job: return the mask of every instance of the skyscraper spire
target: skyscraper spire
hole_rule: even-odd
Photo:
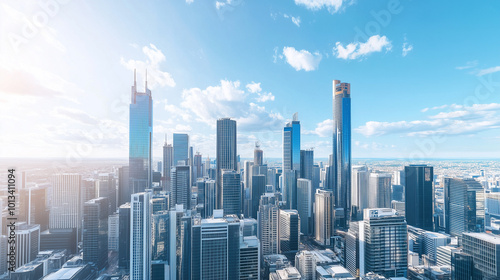
[[[167,133],[165,133],[165,145],[167,145]]]
[[[134,69],[134,86],[136,86],[136,69]]]
[[[146,70],[146,74],[145,77],[146,75],[145,80],[145,91],[146,93],[148,88],[147,85],[147,68]]]

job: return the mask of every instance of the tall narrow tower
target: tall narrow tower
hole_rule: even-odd
[[[232,170],[239,172],[238,168],[237,149],[237,130],[236,121],[229,118],[222,118],[217,120],[217,130],[216,151],[217,155],[216,159],[217,193],[217,209],[222,209],[222,192],[223,194],[222,185],[222,170],[225,169]]]
[[[344,218],[339,221],[340,227],[347,229],[351,214],[351,127],[351,108],[350,87],[350,83],[342,83],[338,80],[333,80],[333,119],[334,123],[333,140],[333,160],[334,176],[335,204],[336,208],[344,212]]]
[[[130,202],[130,195],[134,193],[143,192],[146,188],[150,188],[152,184],[152,109],[152,97],[151,92],[147,87],[147,75],[145,85],[145,92],[138,92],[137,88],[135,72],[134,70],[134,84],[132,87],[130,110],[129,135],[129,186],[130,192],[127,196]]]

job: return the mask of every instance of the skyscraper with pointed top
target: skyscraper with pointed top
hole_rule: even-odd
[[[342,83],[338,80],[333,80],[333,121],[334,125],[333,138],[333,173],[335,207],[343,212],[343,217],[339,222],[340,227],[347,229],[351,214],[351,108],[350,87],[350,83]]]
[[[147,188],[151,187],[152,183],[152,115],[153,105],[151,92],[147,86],[147,73],[146,71],[145,92],[137,92],[136,73],[134,69],[134,85],[132,86],[130,110],[129,131],[129,184],[130,194],[127,196],[130,201],[130,195],[134,193],[142,192]]]
[[[173,165],[173,148],[172,144],[168,144],[167,141],[167,135],[165,135],[165,143],[163,147],[163,167],[162,180],[162,184],[163,190],[168,191],[170,191],[171,173],[171,169]]]

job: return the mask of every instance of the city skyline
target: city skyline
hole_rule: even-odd
[[[499,103],[497,98],[499,67],[491,46],[497,43],[496,36],[490,36],[499,25],[492,20],[495,2],[468,8],[433,2],[433,12],[417,26],[412,23],[428,3],[400,1],[357,3],[334,1],[322,5],[299,1],[272,3],[238,1],[218,2],[194,0],[141,5],[130,2],[118,8],[108,3],[60,3],[48,9],[36,3],[7,2],[1,6],[3,35],[0,40],[3,47],[0,90],[1,108],[7,117],[0,124],[3,130],[10,131],[9,137],[2,139],[0,154],[5,157],[67,157],[75,153],[84,158],[126,158],[128,113],[126,93],[134,67],[138,69],[138,84],[143,85],[147,67],[154,101],[153,157],[160,157],[165,133],[188,132],[196,151],[215,157],[215,119],[231,116],[239,123],[239,150],[243,158],[251,158],[254,142],[259,141],[268,158],[278,158],[281,145],[280,129],[294,111],[299,113],[303,131],[303,147],[315,147],[317,157],[328,157],[331,146],[331,110],[329,82],[335,78],[355,84],[352,111],[352,158],[500,158],[500,153],[490,151],[498,140]],[[47,23],[33,25],[33,15],[46,14]],[[161,15],[147,21],[131,20],[146,14]],[[23,34],[23,28],[32,26],[36,29],[28,38]],[[221,43],[228,35],[234,43],[227,46]],[[86,41],[74,39],[73,29]],[[461,30],[475,30],[464,37]],[[114,41],[107,40],[108,33],[114,33]],[[202,96],[208,97],[206,104],[200,102]],[[181,20],[187,17],[196,18],[189,22]],[[92,12],[93,20],[83,15]],[[377,71],[383,63],[385,71]],[[470,16],[463,20],[463,12]]]

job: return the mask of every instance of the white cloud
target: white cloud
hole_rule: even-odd
[[[322,58],[321,54],[317,52],[313,54],[306,50],[302,50],[298,51],[292,47],[284,47],[283,54],[286,59],[287,63],[291,65],[294,69],[298,71],[302,70],[309,71],[316,70]]]
[[[367,42],[363,43],[355,42],[351,43],[344,47],[340,42],[336,42],[336,47],[333,48],[334,55],[336,54],[337,58],[348,59],[354,59],[365,56],[371,53],[376,52],[380,52],[385,49],[386,51],[390,51],[392,49],[392,45],[386,36],[374,35],[369,38]]]
[[[300,27],[301,20],[300,17],[295,17],[287,14],[283,14],[284,18],[291,19],[291,20],[296,26]]]
[[[406,42],[403,43],[402,52],[402,56],[405,57],[409,52],[413,50],[413,45],[410,44]]]
[[[235,119],[238,123],[238,130],[249,131],[258,131],[264,128],[279,128],[283,121],[283,117],[278,113],[267,111],[265,107],[257,105],[250,100],[256,93],[246,93],[240,86],[240,81],[235,81],[221,80],[220,85],[210,86],[205,89],[195,88],[185,89],[182,94],[182,98],[181,107],[191,112],[198,122],[202,122],[214,127],[218,118],[225,117],[229,117]],[[260,102],[271,100],[275,100],[272,94],[257,92]]]
[[[251,83],[246,85],[247,90],[252,93],[256,93],[261,92],[261,89],[262,91],[260,84],[262,83],[257,83],[253,82]]]
[[[327,119],[317,124],[315,129],[312,131],[306,131],[303,133],[308,134],[315,134],[321,137],[332,137],[333,133],[333,120],[331,119]]]
[[[259,95],[256,100],[258,101],[256,102],[258,102],[274,101],[275,97],[272,93],[268,92],[270,93],[259,93]]]
[[[477,66],[478,62],[477,60],[473,60],[475,61],[470,61],[466,62],[466,64],[462,66],[460,66],[454,67],[458,70],[463,70],[472,68]]]
[[[302,5],[311,10],[319,10],[323,8],[327,8],[329,12],[333,14],[339,11],[344,1],[342,0],[295,0],[296,5]]]
[[[497,67],[493,67],[485,69],[480,70],[477,74],[477,76],[481,76],[493,73],[498,72],[500,71],[500,66],[495,66]]]
[[[158,86],[163,87],[167,86],[170,87],[174,87],[176,84],[170,73],[160,70],[160,63],[164,62],[166,58],[162,51],[152,44],[148,45],[150,46],[145,46],[141,49],[147,58],[145,61],[131,59],[127,61],[122,57],[121,60],[121,64],[125,66],[127,69],[132,70],[136,69],[140,72],[145,73],[147,69],[148,79],[148,85],[152,90]]]
[[[440,135],[463,135],[472,134],[487,130],[500,128],[500,104],[496,103],[489,104],[475,104],[471,106],[466,106],[454,104],[435,107],[429,109],[441,109],[448,108],[448,112],[440,112],[432,116],[429,116],[429,120],[402,121],[392,122],[385,122],[369,121],[354,130],[368,137],[373,136],[380,136],[390,134],[403,134],[407,136],[426,136],[439,134]]]
[[[193,3],[195,1],[193,0],[186,0],[186,3],[189,4]]]

